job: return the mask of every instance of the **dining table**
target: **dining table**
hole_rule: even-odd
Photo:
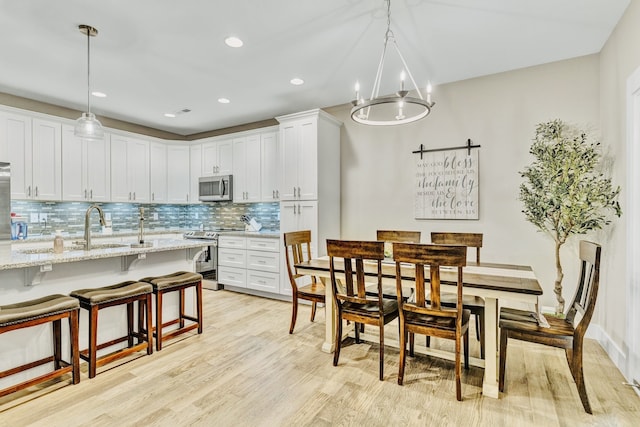
[[[471,358],[473,364],[484,368],[484,374],[482,391],[484,396],[499,398],[498,381],[498,372],[499,352],[497,335],[498,323],[498,306],[508,301],[520,304],[524,303],[533,309],[535,313],[539,313],[538,299],[543,291],[531,267],[524,265],[468,262],[467,266],[463,267],[463,295],[478,296],[485,300],[485,360]],[[322,256],[294,265],[298,273],[319,278],[324,283],[326,291],[326,315],[325,340],[322,346],[323,351],[330,353],[336,349],[335,323],[337,315],[330,278],[329,256]],[[395,295],[396,283],[396,265],[392,259],[385,259],[382,263],[382,282],[385,293]],[[441,292],[456,292],[457,269],[453,268],[441,267]],[[415,265],[401,263],[402,288],[412,288],[415,282]],[[371,276],[375,280],[377,273],[377,262],[365,263],[365,276]],[[336,263],[336,279],[344,278],[344,274],[340,263]],[[425,266],[425,278],[429,278],[428,266]],[[385,346],[389,340],[385,339]],[[424,352],[429,353],[428,348]]]

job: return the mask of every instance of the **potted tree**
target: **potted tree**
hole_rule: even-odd
[[[554,290],[557,299],[556,315],[563,315],[565,302],[562,293],[563,271],[560,256],[560,247],[574,234],[585,234],[589,231],[599,229],[611,222],[609,214],[613,213],[619,217],[622,213],[618,200],[620,187],[613,187],[610,179],[597,169],[602,155],[598,152],[599,142],[591,140],[585,132],[560,120],[555,120],[536,125],[536,133],[529,152],[535,157],[534,162],[519,173],[526,180],[521,184],[519,198],[524,204],[523,212],[529,222],[553,238],[555,245],[556,276]]]

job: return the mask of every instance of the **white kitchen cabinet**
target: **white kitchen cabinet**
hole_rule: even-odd
[[[276,118],[280,121],[281,153],[281,182],[280,186],[281,200],[313,200],[318,198],[320,173],[325,174],[318,163],[325,162],[324,156],[330,150],[335,148],[335,141],[339,143],[340,122],[320,110]],[[330,169],[339,174],[339,162]],[[328,148],[323,145],[325,139],[332,142]],[[327,164],[332,167],[332,160]]]
[[[162,143],[152,142],[149,145],[150,196],[150,201],[154,203],[167,203],[167,187],[168,183],[167,170],[167,145]]]
[[[240,288],[246,288],[246,239],[242,236],[236,236],[220,235],[218,242],[218,269],[217,273],[219,285],[227,285]]]
[[[260,182],[261,149],[260,134],[252,134],[233,139],[233,201],[236,203],[252,203],[259,202],[261,197]]]
[[[167,203],[188,203],[190,199],[190,149],[188,145],[180,144],[182,145],[171,145],[167,146]]]
[[[108,133],[100,140],[85,140],[74,135],[74,127],[70,125],[62,125],[62,200],[69,201],[110,202],[110,139]]]
[[[218,283],[225,285],[273,294],[279,294],[280,282],[280,239],[276,237],[259,237],[227,236],[223,234],[219,237],[218,248]]]
[[[261,133],[261,202],[274,202],[279,201],[280,197],[279,184],[280,165],[279,148],[279,140],[277,130],[270,132]]]
[[[202,176],[227,175],[232,174],[233,163],[233,145],[231,139],[224,139],[220,140],[215,140],[203,141],[202,146]]]
[[[280,157],[281,161],[280,206],[280,229],[282,233],[301,230],[311,230],[311,246],[312,256],[316,257],[326,255],[326,238],[340,238],[340,132],[341,122],[321,110],[317,109],[276,118],[280,123]],[[284,246],[281,251],[281,278],[280,293],[291,296],[291,288],[286,271]]]
[[[44,200],[59,201],[62,197],[62,167],[61,126],[59,122],[7,113],[3,113],[1,135],[6,141],[8,149],[8,158],[11,165],[11,193],[12,199]]]
[[[202,144],[190,145],[189,150],[190,184],[189,189],[190,198],[189,203],[199,203],[199,178],[203,176],[202,169],[203,158],[202,155]]]
[[[111,198],[112,202],[129,202],[148,203],[150,200],[149,149],[149,145],[148,141],[141,140],[117,135],[111,135]]]
[[[31,170],[32,134],[32,120],[30,117],[17,114],[1,112],[0,115],[0,136],[1,160],[10,162],[11,166],[11,195],[12,199],[28,199],[27,192],[32,180]]]

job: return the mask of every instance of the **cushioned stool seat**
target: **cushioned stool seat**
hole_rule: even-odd
[[[180,271],[171,274],[154,277],[147,277],[140,280],[143,282],[148,282],[153,286],[153,290],[156,300],[156,327],[155,331],[156,345],[158,352],[162,347],[163,340],[189,331],[197,328],[200,335],[203,329],[202,316],[202,275],[197,273]],[[179,291],[179,311],[178,318],[164,323],[162,319],[163,305],[163,297],[165,293]],[[196,317],[185,314],[185,290],[194,286],[196,295]],[[178,328],[165,333],[162,332],[164,328],[178,323]],[[185,325],[185,319],[195,323]]]
[[[37,299],[8,305],[0,306],[0,334],[14,330],[35,326],[51,322],[53,330],[53,355],[42,359],[0,372],[0,379],[53,361],[54,370],[38,377],[0,390],[0,397],[11,393],[71,372],[73,384],[77,384],[80,380],[78,340],[78,320],[79,304],[76,299],[67,296],[56,294]],[[61,320],[66,317],[69,321],[70,339],[70,363],[62,360]]]
[[[132,281],[128,281],[113,285],[90,289],[82,289],[74,291],[69,295],[78,299],[81,307],[89,311],[89,342],[88,349],[80,352],[80,357],[89,362],[89,378],[95,377],[97,368],[112,361],[145,349],[149,355],[153,352],[152,336],[148,332],[152,329],[151,304],[151,298],[152,286],[147,283]],[[101,344],[97,344],[98,318],[98,310],[114,306],[127,304],[127,335]],[[125,341],[127,341],[127,347],[97,358],[97,351]],[[138,329],[134,332],[134,304],[137,300],[138,304]],[[134,346],[134,338],[137,338],[137,342]]]

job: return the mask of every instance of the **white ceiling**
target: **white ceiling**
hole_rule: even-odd
[[[347,103],[354,97],[354,83],[359,80],[364,96],[370,94],[386,28],[386,6],[382,0],[0,0],[0,91],[80,110],[86,110],[86,38],[76,29],[80,23],[97,27],[99,36],[91,39],[92,89],[108,93],[108,98],[92,98],[93,113],[185,135],[258,121],[298,111]],[[437,102],[436,85],[599,52],[631,0],[391,0],[391,29],[416,81],[421,87],[431,80]],[[389,49],[385,76],[394,82],[382,86],[381,94],[396,91],[401,70],[394,52]],[[235,34],[245,42],[243,49],[231,49],[224,44],[225,37]],[[185,108],[193,111],[169,120],[163,113]],[[294,76],[306,80],[303,86],[293,86],[288,82]],[[221,96],[232,100],[226,106],[217,102]]]

